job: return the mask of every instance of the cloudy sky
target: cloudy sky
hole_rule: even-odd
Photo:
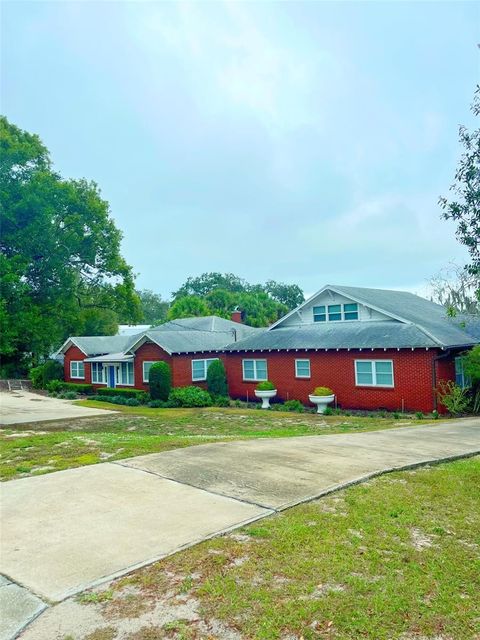
[[[458,124],[474,125],[469,108],[479,75],[480,5],[474,2],[196,2],[28,1],[2,2],[2,111],[17,126],[38,133],[51,152],[57,170],[66,177],[86,177],[98,183],[124,236],[123,253],[138,275],[138,284],[167,296],[187,278],[208,271],[233,272],[255,283],[273,279],[298,284],[310,294],[326,283],[402,288],[422,293],[427,279],[452,260],[464,264],[467,254],[454,238],[454,226],[441,220],[437,197],[448,192],[459,156]]]

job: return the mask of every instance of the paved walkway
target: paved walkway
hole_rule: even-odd
[[[61,400],[44,396],[26,391],[16,391],[12,392],[0,392],[0,426],[4,426],[16,424],[63,419],[67,419],[79,417],[87,417],[99,415],[107,415],[115,412],[106,410],[89,408],[74,405],[70,400]]]
[[[388,470],[480,453],[480,418],[366,433],[275,439],[262,439],[205,445],[58,472],[46,475],[2,483],[2,550],[0,572],[44,599],[57,601],[215,535]]]

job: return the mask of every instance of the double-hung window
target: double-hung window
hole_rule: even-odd
[[[464,369],[464,358],[461,356],[455,358],[455,381],[458,386],[462,388],[467,388],[471,386],[471,379],[465,374]]]
[[[266,359],[246,359],[242,361],[243,369],[243,380],[248,381],[264,381],[268,380],[267,363]]]
[[[344,320],[358,320],[358,304],[356,303],[353,303],[349,304],[344,304],[343,306],[344,316]]]
[[[133,386],[134,380],[133,362],[122,362],[118,370],[118,384],[129,386]]]
[[[209,367],[211,363],[219,358],[215,358],[213,359],[204,359],[192,360],[192,381],[203,381],[207,379],[207,372]]]
[[[144,361],[142,365],[142,378],[144,383],[148,383],[149,381],[149,373],[151,366],[156,362],[154,361]]]
[[[341,321],[342,319],[342,306],[341,304],[337,304],[335,305],[328,305],[328,321]]]
[[[314,306],[313,309],[313,318],[314,322],[325,322],[326,320],[326,308],[323,304],[323,306]]]
[[[80,379],[84,379],[85,377],[84,362],[82,361],[71,361],[70,364],[70,376],[71,378]]]
[[[357,386],[370,386],[393,387],[394,385],[393,368],[393,361],[389,360],[355,360],[355,377]]]
[[[98,362],[91,362],[91,379],[92,383],[97,384],[104,384],[105,382],[104,375],[104,371],[103,364]]]
[[[295,359],[295,377],[300,378],[311,378],[310,363],[310,359]]]

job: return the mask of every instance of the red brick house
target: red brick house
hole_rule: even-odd
[[[430,411],[436,408],[435,388],[440,380],[455,380],[462,385],[466,384],[463,373],[461,354],[480,341],[480,320],[476,317],[447,318],[444,307],[407,292],[327,285],[308,300],[267,329],[255,329],[235,322],[213,316],[172,321],[134,336],[88,337],[70,337],[58,352],[65,355],[65,380],[90,382],[96,386],[132,387],[148,390],[148,368],[153,361],[166,360],[172,367],[173,386],[205,383],[208,365],[213,358],[220,358],[225,362],[231,398],[254,398],[254,390],[259,381],[269,379],[275,383],[279,400],[298,399],[308,405],[308,394],[318,385],[332,387],[339,405],[346,408]]]

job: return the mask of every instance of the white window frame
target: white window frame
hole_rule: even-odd
[[[149,375],[145,376],[145,365],[148,364],[152,365],[159,361],[143,361],[142,364],[142,379],[143,383],[149,383]]]
[[[133,362],[126,362],[120,363],[116,366],[116,385],[123,386],[128,386],[133,387],[135,382],[135,370]],[[123,381],[122,368],[122,364],[132,365],[132,382],[130,383]]]
[[[267,359],[258,359],[248,358],[246,359],[242,359],[242,375],[243,381],[249,382],[253,382],[268,381],[268,363]],[[245,378],[245,362],[253,362],[254,374],[254,378]],[[265,368],[266,372],[265,377],[259,378],[257,370],[257,362],[265,362]]]
[[[312,308],[313,321],[316,325],[316,323],[325,323],[348,322],[355,322],[359,320],[360,314],[359,307],[359,303],[353,301],[346,303],[338,303],[318,305],[314,305]],[[345,305],[352,305],[355,304],[357,308],[356,311],[357,315],[357,319],[345,319],[345,313],[354,313],[354,311],[345,311]],[[332,315],[340,313],[340,319],[336,320],[331,320],[330,315],[329,308],[335,306],[340,306],[340,312],[332,312]],[[325,310],[325,312],[321,314],[315,314],[315,309],[321,308],[322,306]],[[315,320],[315,315],[324,315],[326,320]]]
[[[208,368],[213,361],[219,360],[219,358],[208,358],[206,359],[195,359],[191,361],[191,368],[192,382],[196,382],[205,381],[207,378],[207,374]],[[199,364],[199,362],[203,363],[203,372],[202,377],[194,377],[194,362]]]
[[[310,379],[311,377],[311,364],[310,359],[295,359],[295,376],[296,378],[305,379]],[[308,364],[308,375],[305,375],[299,374],[298,369],[298,363],[300,363],[301,362],[307,362]]]
[[[390,388],[394,388],[395,384],[394,371],[394,363],[392,359],[355,359],[354,362],[355,378],[355,382],[356,386],[365,387],[375,387]],[[376,380],[377,378],[376,363],[390,363],[392,370],[392,384],[377,384]],[[363,363],[367,362],[372,364],[372,384],[358,382],[358,378],[357,365],[358,362]]]
[[[102,384],[102,385],[106,384],[106,370],[102,362],[93,362],[91,364],[90,362],[91,372],[91,380],[92,384]],[[94,379],[94,370],[95,366],[98,370],[98,367],[101,367],[101,381],[95,380]]]
[[[70,361],[70,378],[75,379],[79,379],[84,380],[85,378],[85,365],[84,361],[72,361],[74,360]],[[83,365],[83,375],[76,375],[73,374],[73,366],[71,365],[76,365],[77,370],[77,374],[78,374],[79,369],[79,365]]]

